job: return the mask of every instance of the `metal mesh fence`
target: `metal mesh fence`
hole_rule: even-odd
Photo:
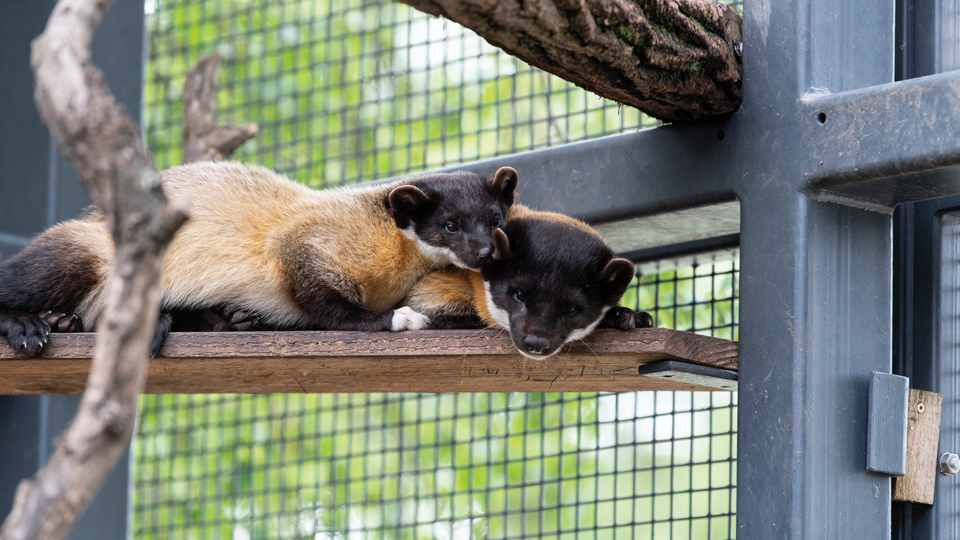
[[[567,82],[533,68],[486,43],[482,38],[458,25],[420,13],[403,4],[386,1],[365,2],[296,0],[257,2],[250,0],[147,0],[149,48],[144,114],[148,143],[160,169],[178,164],[182,157],[182,84],[187,69],[203,54],[218,50],[224,57],[219,98],[221,124],[257,123],[262,131],[239,151],[235,159],[263,164],[309,185],[325,187],[368,181],[655,125],[654,121],[636,111],[588,93]]]
[[[134,537],[141,538],[674,538],[733,539],[736,507],[736,393],[719,392],[638,392],[613,394],[401,394],[144,396],[135,453]],[[640,276],[623,302],[655,313],[659,325],[731,337],[737,336],[737,264],[736,260]]]
[[[134,456],[133,536],[137,538],[709,538],[735,537],[736,393],[644,392],[614,394],[424,394],[143,396]],[[215,50],[224,55],[219,98],[220,124],[256,122],[262,130],[234,158],[264,164],[316,188],[350,184],[651,126],[652,120],[534,69],[492,47],[467,30],[392,2],[208,0],[147,0],[149,51],[146,80],[144,117],[147,140],[159,168],[175,165],[181,160],[181,93],[184,73],[202,54]],[[653,312],[659,325],[737,339],[737,264],[735,259],[680,268],[673,262],[645,266],[623,303]]]

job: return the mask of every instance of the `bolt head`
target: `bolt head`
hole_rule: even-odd
[[[953,475],[960,472],[960,456],[952,453],[945,453],[940,456],[939,462],[941,474],[946,475]]]

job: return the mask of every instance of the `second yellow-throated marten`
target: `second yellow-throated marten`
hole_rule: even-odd
[[[517,178],[515,170],[502,167],[491,181],[469,172],[428,174],[379,185],[323,191],[311,190],[261,167],[224,162],[193,164],[161,171],[159,177],[170,200],[186,197],[191,201],[191,217],[174,238],[165,256],[160,318],[153,346],[154,354],[171,327],[170,310],[197,310],[227,304],[256,313],[265,324],[290,328],[357,330],[396,330],[423,328],[429,319],[409,307],[395,307],[429,270],[450,264],[473,270],[492,255],[492,235],[513,202]],[[14,349],[35,355],[47,342],[51,326],[62,331],[93,330],[104,306],[107,280],[113,269],[113,241],[101,215],[91,210],[86,216],[51,227],[16,255],[0,264],[0,332]]]
[[[433,328],[457,328],[496,327],[507,329],[519,351],[527,357],[542,359],[556,353],[562,345],[587,336],[599,325],[624,329],[653,326],[650,314],[619,307],[619,303],[634,275],[634,266],[628,259],[616,258],[596,232],[585,223],[560,214],[533,211],[519,205],[514,205],[502,230],[494,231],[495,252],[492,258],[482,264],[480,273],[448,268],[429,273],[411,291],[403,304],[430,317]]]

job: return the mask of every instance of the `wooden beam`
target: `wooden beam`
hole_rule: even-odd
[[[542,362],[521,356],[505,333],[492,330],[443,330],[369,333],[363,332],[279,332],[171,333],[157,358],[151,360],[145,393],[259,393],[394,392],[504,392],[680,390],[712,390],[704,387],[638,376],[639,365],[663,359],[682,360],[736,371],[739,346],[737,342],[655,327],[630,331],[602,330]],[[95,334],[51,334],[50,344],[39,357],[26,358],[7,347],[0,347],[0,394],[81,394],[86,381]]]
[[[906,475],[893,479],[893,489],[892,500],[930,505],[934,503],[935,484],[938,473],[938,448],[943,394],[913,389],[909,390]]]

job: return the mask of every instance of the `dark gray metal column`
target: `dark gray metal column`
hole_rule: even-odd
[[[833,136],[825,133],[822,120],[801,101],[811,87],[818,93],[848,91],[893,81],[893,2],[864,9],[862,5],[824,0],[765,1],[745,2],[745,99],[743,109],[732,118],[726,133],[740,143],[735,151],[745,161],[736,191],[741,201],[741,336],[738,461],[738,539],[890,538],[890,478],[865,471],[868,380],[872,370],[891,371],[892,256],[890,215],[811,199],[807,182],[819,161],[813,143],[821,138],[828,147]]]
[[[47,226],[75,216],[90,202],[68,162],[57,153],[49,134],[42,124],[33,102],[33,77],[29,66],[30,41],[41,32],[55,0],[27,2],[0,0],[0,32],[4,46],[0,48],[0,72],[5,76],[0,88],[0,103],[4,103],[4,116],[0,123],[0,212],[0,258],[13,254]],[[14,491],[20,480],[34,473],[52,453],[55,440],[72,419],[79,404],[79,396],[0,396],[0,490],[0,518],[5,517],[12,505]],[[143,22],[143,0],[118,0],[106,16],[93,42],[93,60],[105,71],[111,89],[130,114],[139,119],[141,104],[144,31]],[[74,540],[88,539],[123,538],[128,536],[129,457],[125,454],[90,507],[77,523],[69,537]]]

